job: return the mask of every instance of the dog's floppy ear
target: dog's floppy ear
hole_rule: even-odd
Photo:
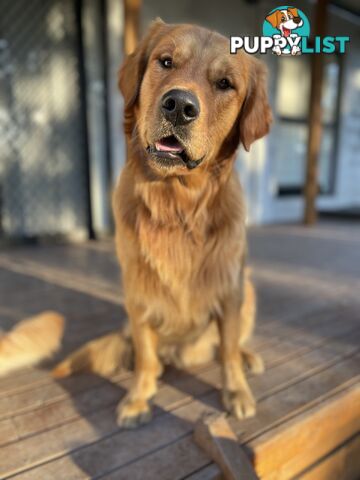
[[[288,12],[290,12],[293,16],[294,17],[298,17],[299,15],[298,16],[298,12],[297,8],[290,7],[288,8]]]
[[[277,28],[278,24],[279,26],[281,13],[278,9],[271,14],[266,17],[266,20],[271,24],[273,28]]]
[[[166,25],[161,19],[157,18],[151,25],[146,35],[141,41],[134,52],[126,57],[119,71],[119,88],[124,98],[124,129],[126,134],[131,134],[135,124],[135,114],[134,110],[138,97],[143,76],[145,72],[149,56],[159,36]]]
[[[251,66],[248,91],[240,113],[239,124],[239,130],[240,140],[246,151],[249,151],[251,145],[255,140],[259,139],[268,133],[272,120],[272,115],[270,106],[268,101],[267,90],[267,70],[264,64],[257,59],[251,58]]]

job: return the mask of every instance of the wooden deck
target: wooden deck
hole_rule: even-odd
[[[295,478],[323,480],[360,478],[360,443],[357,435],[360,425],[359,352],[360,322],[360,226],[353,223],[325,223],[313,229],[291,226],[254,228],[250,233],[251,260],[259,296],[258,328],[253,343],[263,356],[267,369],[264,375],[250,378],[250,383],[258,402],[257,417],[241,422],[231,419],[231,424],[252,458],[259,476],[268,479]],[[169,369],[163,378],[155,402],[155,417],[150,424],[134,431],[118,430],[115,420],[115,406],[131,382],[131,372],[121,372],[108,380],[87,374],[57,382],[49,376],[49,364],[41,368],[24,370],[0,380],[0,477],[27,480],[100,478],[110,480],[130,479],[197,480],[216,478],[220,471],[194,443],[192,437],[193,424],[203,412],[221,410],[217,388],[220,382],[218,365],[212,364],[186,372]],[[16,247],[0,252],[0,327],[9,328],[23,317],[53,308],[64,314],[68,319],[64,348],[58,358],[87,340],[116,328],[124,318],[119,283],[119,274],[111,243],[103,242],[72,246]]]

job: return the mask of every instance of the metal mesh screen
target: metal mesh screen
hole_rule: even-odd
[[[79,78],[78,37],[74,0],[0,0],[0,234],[7,236],[25,236],[78,233],[87,230],[87,193],[84,126],[82,120]]]

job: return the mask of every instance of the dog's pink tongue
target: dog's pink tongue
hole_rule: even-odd
[[[164,139],[155,143],[155,146],[158,151],[163,151],[175,153],[180,153],[183,151],[183,147],[175,140],[169,139],[170,140]]]
[[[284,27],[283,30],[284,36],[287,37],[290,35],[290,29],[288,29]]]

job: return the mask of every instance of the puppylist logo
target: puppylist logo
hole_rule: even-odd
[[[337,36],[315,37],[313,46],[309,46],[310,24],[308,19],[304,13],[299,9],[291,6],[282,6],[274,9],[267,15],[263,23],[262,36],[248,37],[244,37],[230,36],[230,52],[235,55],[238,50],[242,49],[249,53],[258,53],[265,54],[270,50],[275,54],[279,56],[309,54],[317,54],[321,53],[330,54],[336,51],[340,53],[345,53],[347,44],[351,38],[344,36]]]
[[[280,7],[270,12],[263,23],[263,37],[272,37],[274,40],[274,45],[272,48],[273,53],[277,55],[301,55],[301,39],[304,38],[308,39],[310,32],[310,25],[308,19],[302,11],[296,8],[290,7]]]

